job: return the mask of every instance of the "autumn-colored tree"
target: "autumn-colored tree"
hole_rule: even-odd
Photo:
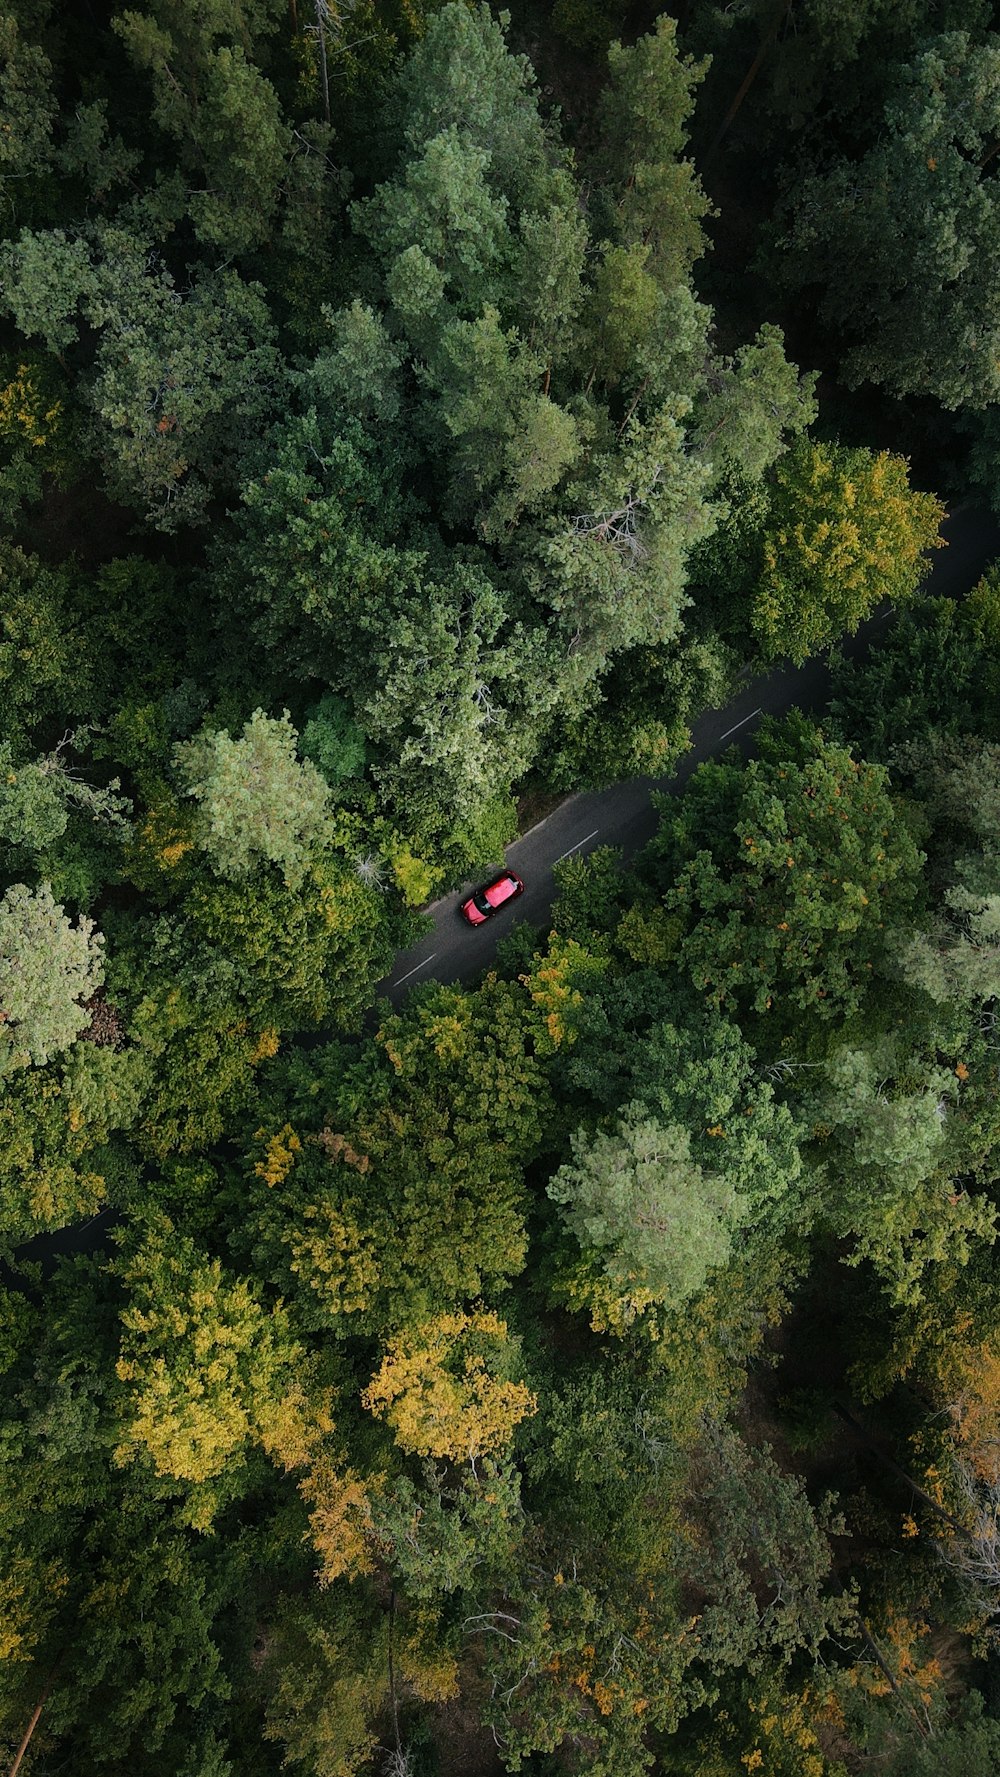
[[[370,1412],[387,1420],[401,1449],[421,1455],[462,1461],[505,1448],[519,1423],[535,1410],[536,1400],[523,1382],[511,1379],[517,1365],[517,1344],[508,1337],[506,1324],[493,1312],[479,1311],[469,1314],[445,1314],[390,1339],[381,1366],[361,1397]]]
[[[761,546],[761,563],[752,612],[752,625],[766,657],[789,655],[797,664],[844,633],[851,634],[883,599],[902,604],[913,597],[925,568],[925,552],[941,543],[938,533],[945,509],[935,496],[910,488],[906,460],[890,454],[816,444],[801,444],[777,462]]]

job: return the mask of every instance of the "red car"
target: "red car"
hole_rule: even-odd
[[[514,872],[506,871],[466,900],[460,907],[461,913],[470,925],[478,926],[484,923],[499,909],[522,894],[524,890],[523,881]]]

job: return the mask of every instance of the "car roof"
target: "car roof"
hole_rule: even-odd
[[[518,886],[518,880],[511,872],[506,872],[489,883],[484,891],[492,905],[500,904],[514,893]]]

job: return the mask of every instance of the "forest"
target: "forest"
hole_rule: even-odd
[[[635,0],[265,0],[0,0],[0,1768],[34,1777],[995,1777],[1000,1765],[1000,559],[926,585],[961,526],[1000,517],[1000,17],[989,0],[683,0],[662,15]],[[654,779],[655,833],[633,856],[610,843],[558,860],[543,922],[503,912],[495,954],[469,931],[461,980],[424,973],[390,999],[384,985],[441,900],[490,879],[516,837],[576,793]],[[825,690],[729,741],[724,713],[739,693],[810,662]],[[692,730],[714,710],[721,743],[694,765]]]

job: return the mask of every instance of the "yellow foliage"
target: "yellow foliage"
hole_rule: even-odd
[[[324,1201],[307,1205],[303,1212],[304,1227],[297,1228],[287,1237],[291,1255],[290,1269],[320,1296],[327,1311],[333,1315],[360,1312],[369,1306],[379,1282],[380,1275],[373,1238],[361,1225],[353,1201],[338,1205]]]
[[[418,1609],[403,1619],[397,1641],[396,1660],[402,1676],[418,1698],[426,1702],[445,1702],[459,1695],[457,1659],[440,1643],[438,1615],[433,1611],[423,1612]]]
[[[417,855],[408,846],[403,845],[392,855],[391,864],[394,879],[408,906],[418,907],[426,902],[441,879],[441,871]]]
[[[62,402],[46,397],[39,389],[36,372],[32,367],[20,364],[12,380],[0,392],[0,436],[16,439],[35,449],[40,449],[51,443],[60,430]]]
[[[322,1588],[343,1577],[351,1579],[373,1571],[374,1561],[370,1545],[371,1531],[371,1511],[369,1494],[359,1476],[350,1468],[338,1473],[329,1457],[322,1454],[299,1483],[299,1491],[309,1506],[309,1537],[319,1558],[317,1580]]]
[[[280,1045],[280,1035],[276,1027],[265,1027],[260,1033],[250,1052],[249,1059],[250,1065],[255,1066],[264,1060],[269,1059],[278,1053]]]
[[[36,1569],[24,1554],[17,1553],[8,1562],[6,1571],[0,1574],[0,1661],[29,1662],[33,1656],[33,1651],[45,1629],[47,1609],[55,1604],[68,1585],[66,1574],[51,1561]]]
[[[550,936],[548,954],[538,961],[531,973],[520,977],[521,983],[528,987],[533,1004],[543,1016],[548,1046],[552,1052],[576,1039],[575,1014],[583,1003],[583,994],[575,983],[603,972],[606,966],[604,959],[595,956],[575,940],[564,940],[554,931]],[[544,1041],[539,1051],[544,1052]]]
[[[380,1369],[362,1395],[363,1405],[377,1417],[386,1417],[402,1450],[433,1457],[465,1461],[508,1444],[519,1421],[536,1410],[536,1400],[524,1384],[498,1378],[490,1368],[505,1358],[507,1327],[493,1312],[443,1314],[390,1340]]]
[[[640,1321],[643,1335],[654,1340],[659,1336],[660,1318],[657,1312],[658,1302],[655,1293],[635,1282],[626,1287],[612,1281],[600,1267],[593,1254],[581,1254],[562,1268],[552,1288],[552,1296],[573,1312],[589,1312],[591,1329],[596,1332],[622,1337]]]
[[[977,1475],[984,1481],[992,1482],[1000,1478],[1000,1351],[993,1342],[969,1343],[966,1338],[956,1337],[942,1345],[937,1361],[937,1385],[947,1404],[953,1437]]]
[[[314,1388],[308,1392],[301,1381],[295,1381],[284,1393],[258,1403],[257,1429],[261,1444],[268,1455],[286,1474],[309,1463],[321,1439],[335,1429],[332,1412],[333,1394],[329,1388]]]
[[[286,1123],[281,1129],[266,1140],[264,1159],[255,1163],[254,1174],[272,1188],[283,1183],[293,1168],[297,1154],[301,1151],[302,1142],[290,1124]],[[256,1139],[263,1137],[265,1133],[263,1129],[256,1131]]]

